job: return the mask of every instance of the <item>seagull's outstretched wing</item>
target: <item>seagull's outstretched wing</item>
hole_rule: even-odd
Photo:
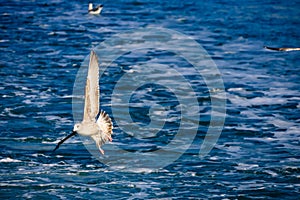
[[[103,111],[101,111],[97,120],[97,123],[100,129],[100,130],[99,134],[96,134],[91,136],[96,143],[97,146],[101,153],[104,155],[104,150],[100,147],[108,141],[112,141],[112,136],[111,138],[113,126],[111,119],[108,114]]]
[[[111,138],[113,126],[111,119],[107,113],[106,112],[101,110],[101,111],[97,120],[97,124],[99,125],[100,129],[102,132],[103,133],[107,135],[110,140],[111,140]]]
[[[280,51],[300,51],[300,48],[295,48],[283,47],[279,48],[273,47],[264,46],[264,48],[271,50]]]
[[[88,74],[86,82],[85,91],[85,99],[84,112],[83,121],[95,121],[96,117],[99,112],[99,72],[98,59],[96,53],[93,51],[91,51],[89,65]]]

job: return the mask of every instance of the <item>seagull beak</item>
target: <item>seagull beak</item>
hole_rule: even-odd
[[[59,142],[53,151],[54,151],[59,148],[59,146],[63,143],[68,139],[73,136],[77,134],[77,132],[73,130],[72,133],[67,136]]]

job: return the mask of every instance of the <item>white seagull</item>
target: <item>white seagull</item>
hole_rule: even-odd
[[[108,141],[112,141],[112,131],[113,127],[111,119],[108,114],[101,110],[100,114],[99,111],[99,70],[98,59],[95,52],[91,50],[89,65],[87,80],[86,81],[85,92],[84,113],[82,122],[75,124],[73,130],[71,134],[67,136],[59,142],[54,150],[58,149],[61,144],[71,137],[77,134],[77,133],[83,136],[89,136],[95,141],[98,148],[104,156],[104,150],[100,147]]]
[[[97,7],[93,8],[93,4],[91,3],[89,3],[88,13],[91,14],[100,14],[103,8],[103,5],[98,5]]]
[[[265,46],[263,47],[270,50],[281,51],[300,51],[300,48],[285,47],[278,48],[274,47],[271,47]]]

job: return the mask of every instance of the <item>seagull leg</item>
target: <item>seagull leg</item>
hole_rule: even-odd
[[[108,136],[108,140],[111,142],[112,142],[112,138],[109,134]]]
[[[96,144],[101,154],[104,155],[104,151],[101,147],[100,143],[97,141]]]
[[[104,155],[104,150],[100,147],[99,146],[99,150],[102,155]]]

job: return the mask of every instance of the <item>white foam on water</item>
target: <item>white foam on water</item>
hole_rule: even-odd
[[[8,115],[10,117],[25,118],[26,118],[26,116],[22,114],[14,114],[13,111],[15,109],[11,108],[7,108],[9,107],[5,108],[3,114],[1,112],[1,115],[5,115],[3,116]]]
[[[23,162],[21,160],[13,159],[12,159],[8,157],[6,158],[4,158],[0,160],[1,163],[6,163],[19,162]]]
[[[231,92],[241,91],[245,91],[245,89],[243,88],[229,88],[228,91]]]
[[[289,129],[288,128],[296,126],[296,123],[294,123],[285,119],[280,119],[280,117],[275,117],[273,118],[272,118],[269,120],[268,121],[269,124],[272,124],[277,127],[281,128],[285,128]]]
[[[238,170],[244,170],[242,171],[247,170],[251,170],[259,167],[259,165],[255,164],[250,164],[242,163],[238,163],[238,166],[234,167]]]

